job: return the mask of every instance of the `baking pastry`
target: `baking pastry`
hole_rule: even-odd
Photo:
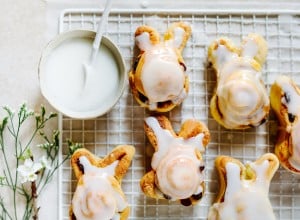
[[[218,156],[215,161],[215,165],[219,174],[220,184],[220,190],[215,202],[209,211],[208,220],[242,219],[245,220],[276,220],[268,196],[270,182],[274,174],[277,170],[279,166],[279,162],[275,154],[267,153],[254,162],[246,164],[245,167],[239,160],[226,156]]]
[[[204,165],[201,154],[204,150],[209,141],[210,137],[209,131],[203,123],[191,119],[184,122],[178,134],[178,136],[174,131],[170,122],[165,116],[158,116],[154,117],[149,117],[145,119],[145,131],[151,144],[153,145],[155,151],[152,158],[151,164],[152,170],[142,177],[140,183],[142,191],[149,197],[160,199],[166,199],[174,201],[179,200],[182,205],[188,206],[196,203],[202,198],[204,191],[203,173]]]
[[[187,75],[185,74],[186,68],[181,54],[191,34],[191,30],[190,26],[183,22],[179,22],[173,24],[167,31],[164,36],[164,41],[160,42],[159,34],[156,30],[149,26],[142,26],[138,27],[135,33],[136,44],[140,50],[140,53],[132,71],[129,74],[129,80],[133,95],[139,104],[143,107],[145,107],[152,111],[163,112],[169,111],[181,103],[188,93],[189,85],[189,81]]]
[[[267,54],[267,45],[265,40],[260,35],[254,34],[249,34],[243,41],[240,47],[235,47],[229,39],[221,38],[213,42],[208,49],[208,58],[216,72],[217,76],[217,86],[214,94],[211,100],[210,107],[212,116],[215,120],[226,128],[231,129],[243,129],[259,125],[265,121],[269,112],[270,107],[268,95],[264,84],[262,78],[261,70]]]
[[[75,193],[74,193],[70,210],[70,219],[75,220],[105,220],[116,219],[124,220],[128,218],[129,212],[130,210],[124,194],[120,186],[123,176],[125,175],[133,157],[135,151],[134,147],[127,145],[120,145],[113,150],[110,154],[102,159],[97,157],[87,150],[83,148],[76,150],[71,159],[71,164],[78,182]]]
[[[278,157],[280,162],[286,169],[295,173],[300,174],[300,120],[300,90],[291,79],[287,76],[281,75],[283,76],[279,76],[271,87],[270,95],[271,105],[277,116],[279,122],[278,137],[277,142],[275,146],[275,153]]]

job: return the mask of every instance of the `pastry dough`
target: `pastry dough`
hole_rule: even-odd
[[[176,200],[180,201],[182,205],[188,206],[196,203],[202,198],[204,191],[204,179],[203,175],[204,165],[201,153],[205,151],[205,148],[209,141],[210,135],[206,126],[201,122],[191,119],[184,122],[178,134],[178,136],[174,131],[170,122],[165,116],[158,116],[154,117],[149,117],[145,119],[145,131],[151,144],[153,145],[155,151],[152,158],[151,164],[152,170],[149,172],[141,179],[140,183],[142,191],[149,197],[160,199]]]
[[[235,47],[229,39],[221,38],[213,42],[208,49],[208,59],[211,63],[217,74],[217,86],[210,104],[211,113],[215,120],[226,128],[231,129],[243,129],[259,125],[264,122],[267,117],[270,108],[269,99],[265,86],[263,82],[261,72],[262,66],[265,61],[267,53],[267,45],[265,40],[260,35],[254,34],[249,34],[243,41],[240,47]]]
[[[160,43],[160,38],[158,32],[150,26],[142,26],[138,27],[135,33],[135,37],[136,43],[140,51],[138,58],[132,70],[129,74],[129,80],[133,95],[138,103],[143,107],[145,107],[152,111],[163,112],[169,111],[182,102],[188,93],[189,85],[189,81],[187,75],[185,74],[186,68],[181,54],[191,34],[191,30],[190,26],[182,22],[178,22],[170,26],[164,36],[164,41]]]
[[[245,167],[239,160],[226,156],[218,156],[215,161],[215,165],[219,174],[220,184],[219,193],[213,206],[210,208],[209,213],[208,220],[242,219],[247,220],[275,220],[275,218],[271,204],[268,197],[269,188],[270,182],[274,174],[277,170],[279,166],[279,162],[275,154],[267,153],[254,162],[248,163]]]
[[[134,147],[127,145],[120,145],[113,150],[109,155],[102,159],[97,157],[87,150],[83,148],[76,150],[71,159],[71,164],[78,182],[75,193],[74,193],[70,210],[70,219],[75,220],[104,220],[117,219],[124,220],[128,218],[130,210],[123,192],[120,185],[123,177],[126,173],[129,167],[135,151]]]
[[[272,108],[275,112],[279,122],[278,138],[275,147],[275,153],[279,159],[282,165],[288,170],[296,174],[300,174],[300,122],[300,89],[295,84],[292,79],[287,76],[282,75],[277,78],[275,82],[271,87],[270,96],[271,104]]]

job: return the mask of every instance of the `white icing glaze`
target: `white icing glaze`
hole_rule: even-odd
[[[237,54],[232,52],[228,50],[226,46],[219,44],[217,50],[214,51],[214,55],[216,59],[216,64],[215,64],[217,69],[221,69],[225,63],[226,64],[229,60],[231,60],[238,57],[238,55]]]
[[[174,200],[187,198],[194,194],[199,193],[203,190],[200,185],[203,180],[203,176],[198,167],[203,163],[197,158],[195,150],[197,149],[202,152],[205,151],[202,142],[204,134],[201,133],[194,137],[185,140],[180,137],[174,137],[169,130],[161,128],[156,118],[152,117],[149,117],[144,120],[153,131],[157,139],[157,146],[158,150],[154,153],[151,164],[152,168],[156,171],[156,177],[157,187],[165,194],[169,196]]]
[[[256,42],[253,38],[249,37],[248,36],[245,40],[245,44],[242,45],[242,54],[241,54],[243,57],[254,58],[258,51],[258,46]]]
[[[216,59],[215,67],[217,68],[218,74],[218,86],[216,92],[218,99],[218,107],[223,117],[224,124],[229,128],[235,128],[241,125],[259,125],[262,119],[266,116],[267,112],[264,111],[264,108],[269,106],[269,100],[267,92],[261,78],[261,73],[252,68],[251,59],[244,59],[238,56],[237,54],[230,51],[223,45],[218,45],[218,48],[213,52]],[[245,52],[247,56],[254,52],[252,40],[247,47],[248,41],[245,45]]]
[[[115,161],[111,164],[107,166],[102,168],[98,167],[92,165],[88,159],[84,156],[83,156],[79,158],[80,165],[81,164],[82,164],[84,168],[84,174],[87,175],[107,175],[114,176],[116,166],[117,166],[119,161],[117,160]]]
[[[240,190],[242,188],[242,184],[240,180],[240,167],[233,163],[230,163],[226,164],[227,185],[227,186],[224,198],[225,198],[225,202],[227,200],[231,200],[235,192]],[[230,170],[230,172],[227,171]]]
[[[84,155],[78,159],[84,168],[84,174],[81,178],[74,194],[72,201],[72,208],[73,212],[77,219],[84,220],[100,220],[98,219],[107,220],[112,219],[116,220],[120,219],[120,215],[117,213],[124,210],[128,205],[123,196],[117,190],[113,188],[109,178],[113,178],[115,168],[119,162],[117,161],[108,166],[103,168],[97,167],[92,165],[88,159]]]
[[[142,66],[141,80],[145,94],[149,101],[150,110],[156,110],[158,102],[164,102],[169,100],[176,104],[181,102],[185,98],[186,94],[184,90],[185,79],[184,68],[179,64],[177,55],[176,50],[181,44],[183,40],[184,33],[184,29],[178,27],[174,29],[174,38],[166,41],[159,44],[153,45],[150,40],[150,36],[148,32],[144,32],[136,37],[136,41],[138,46],[144,53],[145,58],[143,68]]]
[[[258,164],[251,163],[250,166],[256,173],[256,179],[254,180],[240,179],[240,167],[236,164],[230,162],[226,164],[226,174],[227,186],[223,203],[215,203],[210,210],[208,218],[210,220],[244,219],[245,220],[276,220],[273,212],[272,207],[268,198],[269,181],[266,177],[266,173],[269,163],[266,159],[262,164],[258,165]]]
[[[145,62],[142,71],[141,79],[145,93],[146,93],[150,103],[155,102],[163,102],[169,100],[176,99],[182,92],[184,88],[184,84],[185,80],[184,71],[182,67],[178,62],[178,58],[174,48],[166,47],[162,45],[157,45],[146,51],[145,56]]]
[[[282,97],[281,101],[287,108],[288,113],[293,114],[291,115],[297,116],[298,120],[294,120],[296,121],[291,125],[292,126],[287,128],[287,132],[291,133],[292,145],[292,150],[293,152],[289,160],[292,166],[299,170],[300,170],[300,134],[299,136],[300,130],[300,96],[292,85],[290,80],[291,79],[286,76],[280,76],[276,79],[276,83],[281,87],[283,91],[290,100],[287,102],[284,96]]]
[[[179,97],[176,97],[170,101],[172,101],[172,103],[177,104],[181,103],[182,101],[187,95],[186,91],[183,89],[179,95],[177,96]]]
[[[258,187],[262,188],[264,192],[268,193],[269,187],[270,182],[266,179],[266,173],[269,166],[269,162],[270,161],[266,160],[261,164],[250,163],[250,167],[255,171],[256,175],[256,177],[255,186]]]
[[[173,46],[177,48],[179,48],[184,39],[185,31],[184,29],[180,27],[176,27],[175,29],[174,27],[174,39]]]
[[[150,36],[148,32],[143,32],[143,33],[135,37],[136,42],[137,46],[141,49],[139,50],[145,51],[151,48],[152,46],[150,39]]]
[[[96,113],[104,113],[103,103],[107,103],[107,106],[111,106],[118,95],[120,90],[121,80],[122,73],[113,50],[110,46],[102,44],[99,49],[92,65],[88,72],[84,71],[83,64],[90,60],[91,50],[93,43],[93,39],[89,37],[78,36],[63,40],[52,49],[50,54],[45,57],[45,62],[42,66],[41,84],[43,92],[54,107],[72,117],[81,118],[92,117],[96,117]]]

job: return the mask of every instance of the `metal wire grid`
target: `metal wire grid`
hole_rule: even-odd
[[[227,36],[238,44],[243,36],[251,32],[261,33],[266,39],[269,47],[269,52],[263,72],[263,76],[268,89],[278,75],[283,73],[292,76],[296,82],[300,84],[300,18],[299,14],[261,13],[231,13],[219,15],[215,12],[206,13],[202,12],[132,12],[124,10],[120,12],[116,11],[111,13],[107,27],[106,34],[118,45],[121,50],[129,71],[131,67],[135,50],[134,45],[134,33],[136,28],[144,23],[153,26],[162,34],[171,23],[181,20],[192,24],[193,34],[186,47],[183,56],[186,62],[190,79],[190,90],[189,95],[182,105],[168,114],[173,126],[177,130],[185,119],[193,117],[205,122],[208,126],[211,134],[211,140],[204,156],[206,167],[205,172],[206,192],[204,197],[200,203],[194,207],[184,207],[174,202],[160,201],[145,197],[142,193],[139,186],[139,180],[150,168],[152,149],[145,137],[143,129],[143,119],[150,114],[139,106],[133,98],[128,86],[119,102],[108,114],[93,120],[75,120],[64,116],[60,119],[63,144],[66,147],[66,138],[83,144],[88,149],[102,157],[111,151],[118,144],[131,144],[135,146],[136,152],[132,165],[123,181],[122,186],[131,207],[130,219],[206,219],[208,211],[218,191],[218,178],[214,169],[214,160],[217,155],[230,155],[244,162],[249,160],[253,161],[265,152],[273,152],[276,136],[277,124],[272,111],[267,122],[259,127],[241,131],[236,131],[224,129],[214,121],[209,112],[209,103],[215,84],[215,77],[211,72],[207,62],[207,47],[216,37]],[[272,181],[269,194],[277,219],[300,219],[300,189],[299,178],[280,168]],[[60,21],[60,32],[81,28],[95,30],[99,19],[100,12],[91,10],[67,10],[62,15]],[[71,199],[77,183],[68,162],[62,168],[60,179],[60,203],[61,219],[69,219],[68,214]]]

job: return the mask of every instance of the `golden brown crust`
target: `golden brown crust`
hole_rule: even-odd
[[[218,203],[223,202],[226,190],[227,185],[227,181],[226,176],[227,176],[226,169],[226,165],[229,163],[233,163],[239,166],[241,171],[240,172],[240,176],[241,180],[255,181],[256,179],[256,174],[254,170],[249,166],[248,165],[244,166],[240,161],[234,158],[228,156],[220,155],[222,156],[218,156],[215,160],[215,166],[217,170],[219,178],[219,185],[220,185],[218,194],[215,200],[215,203]],[[265,160],[269,160],[269,164],[268,168],[266,172],[266,178],[269,182],[270,181],[279,167],[279,163],[278,159],[274,154],[270,153],[266,153],[256,160],[254,163],[258,165],[262,164]]]
[[[142,69],[144,65],[145,52],[141,48],[136,64],[133,68],[129,73],[129,84],[131,88],[133,96],[140,106],[151,110],[148,101],[147,95],[144,90],[142,81],[141,80],[141,75]],[[181,44],[180,44],[179,48],[174,48],[176,52],[178,58],[178,62],[186,68],[183,58],[181,54],[188,40],[191,35],[191,27],[183,22],[179,22],[172,24],[165,34],[164,37],[164,41],[170,40],[174,38],[174,30],[176,27],[180,27],[184,29],[184,33]],[[149,26],[144,25],[139,27],[138,27],[135,33],[135,37],[136,37],[145,32],[149,33],[150,41],[152,45],[160,44],[160,39],[159,34],[156,30]],[[168,100],[163,102],[159,102],[157,108],[152,111],[161,112],[167,112],[171,110],[177,106],[181,103],[174,103],[170,100]],[[183,88],[186,94],[189,92],[189,80],[187,75],[185,75],[185,79],[184,83]]]
[[[144,25],[142,26],[141,26],[136,29],[135,36],[136,37],[145,32],[149,33],[151,43],[154,45],[159,43],[160,41],[160,37],[158,32],[153,28],[149,26]]]
[[[84,169],[80,163],[79,160],[80,157],[85,156],[89,160],[91,164],[97,167],[105,167],[111,164],[118,159],[119,162],[116,167],[114,177],[108,177],[110,182],[115,190],[125,197],[125,196],[121,188],[121,182],[129,167],[133,158],[135,152],[135,148],[130,145],[120,145],[115,147],[110,154],[103,158],[99,158],[89,151],[84,148],[77,149],[74,153],[71,158],[71,165],[73,169],[76,179],[77,177],[78,183],[76,184],[81,185],[82,183],[82,178],[81,178],[84,174]],[[120,214],[120,219],[125,220],[129,217],[130,207],[125,208]],[[77,220],[72,211],[72,207],[71,205],[69,213],[71,220]]]
[[[196,120],[192,119],[186,120],[182,125],[180,131],[176,134],[169,120],[165,115],[161,115],[154,116],[157,120],[161,128],[168,130],[174,137],[181,137],[185,139],[197,136],[198,134],[203,133],[204,137],[203,136],[202,143],[205,148],[210,139],[210,134],[208,129],[205,124]],[[155,183],[156,174],[155,170],[151,170],[143,176],[140,182],[141,188],[145,195],[153,198],[160,199],[167,199],[162,194],[157,191],[157,187]],[[145,132],[150,142],[155,150],[156,152],[158,149],[157,138],[153,130],[145,123],[144,125]],[[187,199],[194,205],[201,200],[192,196]],[[200,151],[196,148],[196,154],[198,159],[202,161],[202,156]],[[205,184],[203,181],[201,184],[204,193]]]
[[[293,154],[293,146],[291,134],[290,129],[292,125],[300,119],[296,116],[293,122],[290,123],[288,110],[286,106],[282,104],[282,99],[285,95],[280,85],[275,82],[271,87],[270,94],[270,98],[271,106],[275,113],[279,122],[279,124],[277,136],[277,140],[275,146],[275,152],[282,166],[288,170],[296,174],[300,174],[300,170],[299,170],[290,164],[289,159]],[[290,84],[300,96],[300,90],[290,78],[289,80]]]
[[[165,198],[160,194],[157,193],[155,189],[156,188],[155,181],[156,175],[154,170],[151,170],[143,176],[140,182],[140,186],[145,195],[152,198],[163,199]]]

